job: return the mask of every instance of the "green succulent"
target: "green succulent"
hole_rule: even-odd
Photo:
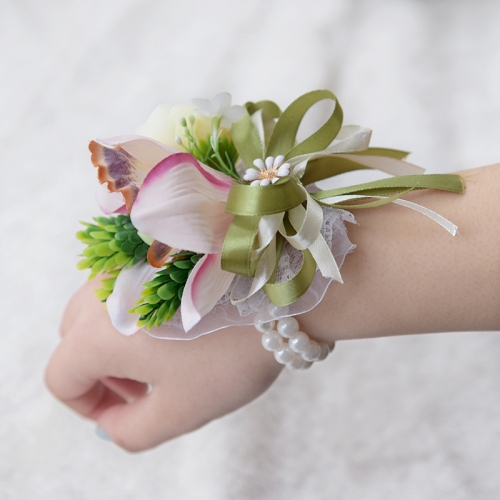
[[[100,301],[105,301],[112,292],[117,277],[121,269],[132,266],[146,259],[147,253],[149,247],[138,234],[137,230],[131,222],[128,213],[107,217],[102,216],[93,218],[95,223],[81,222],[86,228],[76,234],[77,238],[87,246],[82,253],[83,259],[78,262],[77,266],[79,270],[91,269],[89,279],[93,279],[100,271],[111,277],[101,280],[102,288],[95,291]]]
[[[181,303],[182,296],[186,282],[190,273],[198,261],[204,255],[195,253],[188,251],[183,251],[173,255],[172,260],[163,265],[163,269],[157,272],[155,278],[142,285],[146,288],[142,291],[142,296],[135,307],[128,312],[140,315],[137,325],[141,328],[147,328],[149,331],[153,326],[158,327],[165,322],[169,321],[176,313]]]

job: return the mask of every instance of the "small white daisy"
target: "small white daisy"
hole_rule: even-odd
[[[243,178],[247,181],[251,181],[251,185],[267,186],[267,185],[276,183],[281,178],[285,177],[290,175],[290,163],[287,162],[283,163],[284,159],[284,155],[280,155],[275,158],[275,157],[270,156],[265,159],[265,162],[260,158],[253,161],[254,166],[259,170],[252,168],[247,169]]]

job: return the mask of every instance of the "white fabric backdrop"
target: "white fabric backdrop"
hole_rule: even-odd
[[[90,164],[87,143],[92,138],[133,132],[157,103],[183,101],[229,90],[237,102],[270,98],[285,106],[301,93],[326,86],[336,92],[345,111],[346,121],[374,128],[372,144],[415,151],[410,160],[438,173],[499,162],[500,100],[499,1],[425,0],[258,0],[249,2],[174,0],[56,1],[2,0],[0,20],[0,120],[2,195],[0,200],[2,324],[0,346],[0,499],[233,499],[452,500],[497,498],[500,487],[500,403],[500,339],[496,333],[469,333],[343,342],[328,362],[305,373],[284,373],[268,393],[247,407],[196,432],[141,455],[130,455],[96,437],[92,426],[58,404],[42,386],[43,369],[57,341],[58,321],[69,295],[85,278],[74,269],[81,246],[73,236],[80,221],[97,214],[93,194],[96,173]]]

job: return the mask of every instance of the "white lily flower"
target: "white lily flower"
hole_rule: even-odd
[[[222,127],[226,128],[230,128],[232,123],[237,122],[242,119],[245,114],[245,107],[238,105],[231,106],[232,96],[228,92],[223,92],[216,95],[211,99],[196,98],[191,101],[197,108],[197,112],[203,116],[218,117],[220,118]]]

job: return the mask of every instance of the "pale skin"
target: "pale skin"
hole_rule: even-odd
[[[466,184],[465,195],[457,195],[429,190],[411,194],[406,197],[435,211],[459,225],[460,236],[453,237],[429,219],[410,210],[394,205],[354,211],[360,226],[348,225],[349,237],[358,246],[342,267],[343,285],[333,283],[321,305],[298,318],[302,329],[315,339],[328,341],[421,333],[500,330],[500,164],[461,172]],[[86,283],[72,298],[65,311],[61,327],[61,340],[46,369],[46,383],[55,396],[76,412],[97,422],[116,444],[129,451],[141,451],[193,430],[250,402],[264,392],[280,374],[281,367],[260,344],[260,334],[252,327],[230,328],[190,341],[156,340],[142,331],[130,337],[123,336],[113,328],[102,305],[92,293],[98,282]]]

